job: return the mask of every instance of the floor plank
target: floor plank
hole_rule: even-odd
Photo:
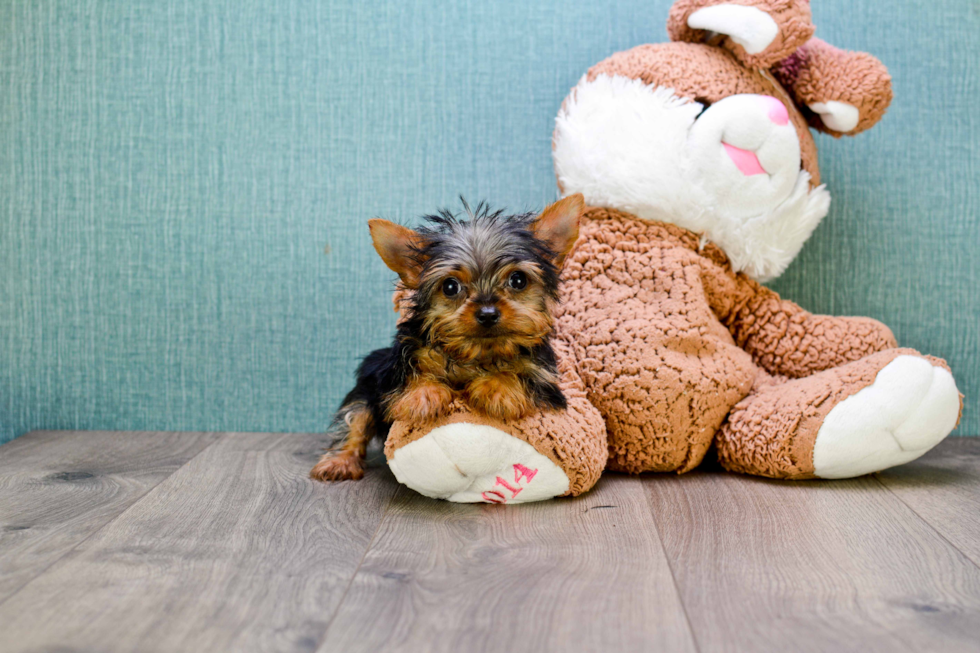
[[[463,505],[435,502],[404,489],[395,497],[384,523],[319,651],[323,652],[388,651],[509,651],[690,651],[695,648],[639,479],[610,475],[585,497],[518,506]]]
[[[829,651],[838,650],[886,651],[975,650],[980,642],[980,570],[871,476],[847,481],[782,482],[723,473],[697,472],[679,477],[649,477],[645,484],[664,545],[701,651],[758,650]]]
[[[122,512],[214,441],[216,435],[207,433],[35,431],[0,447],[0,604],[81,542]]]
[[[915,463],[884,471],[876,475],[881,482],[953,545],[980,567],[980,438],[970,437],[949,438]]]
[[[63,645],[75,650],[124,651],[264,651],[314,650],[368,546],[397,485],[386,469],[372,471],[364,481],[328,485],[310,481],[306,475],[320,452],[316,436],[253,434],[227,434],[39,577],[27,584],[12,600],[0,606],[0,651],[53,650]]]
[[[363,482],[317,485],[304,477],[320,452],[316,435],[38,432],[0,448],[0,585],[12,588],[0,603],[0,650],[293,651],[696,650],[977,650],[980,643],[980,441],[949,440],[919,462],[853,481],[788,483],[712,472],[634,478],[610,474],[586,497],[521,506],[473,506],[431,501],[397,485],[385,468],[373,470]]]

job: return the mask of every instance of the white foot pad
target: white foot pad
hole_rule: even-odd
[[[959,394],[951,373],[919,357],[904,355],[896,358],[879,372],[872,384],[846,399],[831,410],[820,429],[815,442],[813,457],[816,476],[829,479],[855,477],[909,462],[919,457],[947,436],[955,427],[960,407]]]
[[[748,54],[758,54],[770,45],[779,33],[779,27],[771,16],[758,8],[727,3],[703,8],[692,13],[687,20],[689,27],[729,35],[733,41],[742,46]]]
[[[520,503],[550,499],[568,492],[569,480],[566,474],[548,458],[538,452],[529,444],[493,427],[466,423],[457,423],[438,427],[423,437],[398,449],[389,461],[389,466],[399,482],[426,496],[455,502]]]
[[[858,125],[860,118],[860,114],[858,108],[848,103],[837,101],[829,101],[825,103],[818,102],[810,104],[809,108],[819,115],[823,123],[829,128],[842,133],[850,132]]]

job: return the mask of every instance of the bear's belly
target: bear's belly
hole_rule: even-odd
[[[749,355],[723,336],[707,321],[692,320],[690,314],[657,311],[657,306],[623,301],[621,320],[612,320],[597,312],[585,311],[560,329],[564,333],[573,333],[579,368],[589,398],[606,420],[610,453],[608,469],[630,472],[688,470],[700,462],[731,407],[747,395],[756,376],[756,369]],[[686,307],[692,312],[699,313],[694,307]]]
[[[557,335],[572,346],[587,395],[606,420],[610,453],[608,469],[637,473],[647,471],[686,471],[699,464],[731,408],[748,394],[758,371],[749,354],[737,346],[706,300],[696,254],[685,248],[661,247],[638,243],[609,247],[600,242],[580,243],[574,256],[583,266],[573,264],[565,281],[566,299],[557,323]]]

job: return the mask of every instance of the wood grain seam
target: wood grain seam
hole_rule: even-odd
[[[226,438],[228,434],[224,433],[205,446],[199,451],[169,473],[162,477],[158,482],[147,488],[145,492],[123,510],[108,520],[98,528],[77,542],[46,566],[28,579],[7,596],[0,600],[0,606],[19,594],[24,588],[42,576],[72,553],[80,546],[102,531],[141,502],[174,474],[212,447]],[[218,432],[202,432],[208,434]]]
[[[667,552],[667,549],[660,532],[660,526],[657,522],[657,516],[646,487],[645,479],[641,477],[636,479],[641,487],[644,500],[648,508],[656,533],[657,539],[660,544],[662,553],[670,573],[677,599],[681,607],[695,650],[701,652],[702,648],[699,642],[688,613],[688,609],[684,601],[684,597],[676,577],[670,557]]]
[[[313,651],[319,651],[323,645],[329,632],[337,618],[351,588],[366,558],[370,552],[388,516],[391,506],[404,490],[404,486],[398,485],[395,492],[391,494],[387,502],[373,534],[365,549],[340,598],[337,603],[333,612]]]
[[[956,551],[972,565],[980,571],[980,564],[962,550],[954,543],[950,540],[931,523],[921,515],[908,503],[903,499],[901,495],[890,488],[887,483],[881,480],[877,473],[871,475],[876,482],[893,496],[931,530],[935,533],[954,550]]]

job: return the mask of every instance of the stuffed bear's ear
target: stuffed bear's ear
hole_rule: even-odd
[[[555,265],[560,268],[565,258],[578,238],[579,226],[579,219],[585,208],[584,198],[581,193],[576,193],[556,202],[545,209],[532,225],[532,230],[537,238],[546,242],[550,250],[555,253]]]
[[[867,53],[845,51],[813,37],[793,55],[772,68],[773,75],[794,97],[797,104],[804,109],[811,127],[834,136],[854,135],[871,127],[881,119],[892,99],[891,77],[881,61]]]
[[[368,220],[370,232],[375,249],[390,269],[398,274],[404,284],[409,288],[413,289],[417,287],[422,268],[422,260],[419,255],[421,239],[417,233],[408,228],[379,218]]]
[[[717,0],[675,0],[668,18],[668,34],[673,41],[702,42],[723,46],[730,51],[746,66],[752,68],[767,68],[790,55],[814,34],[809,0],[787,0],[777,3],[766,0],[740,0],[736,3]]]

